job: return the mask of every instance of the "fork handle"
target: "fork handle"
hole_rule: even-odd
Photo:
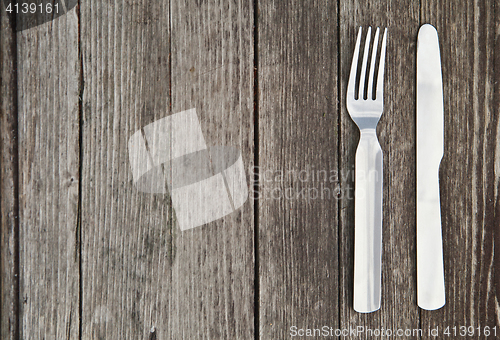
[[[360,139],[356,152],[355,167],[355,221],[354,270],[354,294],[353,299],[354,311],[365,313],[376,311],[380,308],[381,300],[381,260],[382,238],[382,223],[383,155],[382,150],[378,141],[375,129],[362,129]]]

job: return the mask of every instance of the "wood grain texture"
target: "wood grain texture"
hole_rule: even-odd
[[[382,304],[380,310],[370,314],[361,314],[353,311],[354,205],[354,199],[341,200],[340,217],[342,241],[340,270],[341,280],[341,328],[361,326],[372,329],[414,329],[419,327],[419,312],[416,302],[416,262],[415,247],[416,233],[415,148],[416,40],[419,23],[419,1],[373,1],[369,3],[354,1],[342,1],[340,11],[340,50],[342,70],[340,83],[342,95],[341,100],[340,170],[344,173],[351,173],[354,169],[355,152],[359,138],[359,131],[347,112],[345,104],[348,78],[358,28],[362,25],[365,35],[368,27],[388,27],[387,50],[384,89],[384,111],[377,127],[377,134],[383,153],[383,184],[382,289]],[[343,191],[353,190],[355,184],[351,174],[342,183]],[[370,338],[366,333],[362,333],[359,338]]]
[[[311,328],[326,325],[336,328],[339,322],[338,275],[338,226],[337,195],[338,183],[335,174],[337,167],[338,118],[337,63],[338,44],[337,6],[336,2],[315,1],[301,2],[260,1],[258,5],[258,43],[259,61],[258,65],[259,105],[259,238],[259,336],[263,339],[282,339],[290,337],[290,327]]]
[[[19,210],[18,191],[18,141],[17,136],[18,132],[17,111],[17,58],[15,28],[15,16],[6,14],[3,1],[0,5],[0,127],[0,278],[0,338],[8,340],[15,340],[19,333],[18,312],[19,305],[18,276],[19,269],[18,256],[18,214]]]
[[[253,2],[239,0],[223,1],[183,1],[173,0],[172,5],[172,114],[195,107],[207,146],[220,145],[236,147],[241,151],[248,185],[252,177],[248,170],[252,167],[254,157],[253,114]],[[254,332],[254,253],[253,249],[254,217],[253,202],[250,198],[241,209],[221,219],[193,229],[174,233],[175,260],[172,269],[172,278],[169,326],[171,339],[252,339]]]
[[[170,202],[165,195],[152,195],[139,192],[134,188],[127,147],[129,137],[144,126],[169,114],[169,45],[169,2],[133,1],[95,1],[81,2],[81,40],[83,55],[83,147],[82,172],[82,282],[83,286],[82,325],[82,339],[133,339],[168,338],[169,306],[171,267],[174,257],[172,246],[172,234],[175,230]]]
[[[422,21],[434,24],[440,36],[445,104],[445,154],[441,168],[441,179],[446,291],[447,303],[441,310],[434,312],[422,311],[422,328],[454,326],[492,327],[500,325],[498,299],[495,289],[495,274],[500,268],[498,262],[494,262],[494,234],[500,226],[500,222],[495,214],[495,203],[498,199],[498,165],[500,161],[498,150],[499,141],[498,134],[499,123],[498,104],[494,103],[495,82],[499,80],[497,67],[494,63],[495,53],[494,49],[499,7],[496,1],[468,1],[458,5],[452,1],[422,1]],[[477,334],[470,339],[486,338]]]
[[[500,143],[497,141],[500,141],[500,20],[499,16],[500,12],[500,8],[496,5],[495,10],[496,20],[494,20],[494,52],[493,59],[494,63],[493,78],[493,87],[494,91],[493,106],[493,115],[497,117],[496,138],[497,143],[496,143],[494,167],[494,196],[493,229],[495,237],[495,243],[496,245],[500,244]],[[498,269],[494,268],[495,289],[495,306],[497,318],[496,317],[497,323],[500,322],[500,303],[499,299],[500,287],[500,275]],[[495,263],[500,263],[500,251],[495,251]]]
[[[45,24],[17,33],[19,129],[19,200],[20,246],[19,250],[20,272],[20,296],[22,300],[19,318],[21,323],[21,338],[31,339],[54,338],[77,338],[79,334],[79,257],[77,243],[78,190],[79,168],[79,83],[80,65],[78,53],[78,18],[75,10]],[[24,21],[23,17],[18,15],[17,20]]]
[[[500,8],[497,0],[356,1],[198,0],[194,1],[88,0],[56,19],[37,26],[7,15],[0,0],[0,297],[0,339],[289,339],[290,327],[319,328],[423,329],[424,333],[406,338],[431,339],[426,332],[429,328],[453,326],[495,327],[500,335],[500,257],[494,246],[500,241]],[[151,122],[194,107],[207,145],[235,146],[242,154],[250,196],[241,209],[216,221],[185,231],[180,231],[170,195],[141,193],[134,187],[127,146],[130,136]],[[385,109],[377,129],[384,156],[384,193],[382,309],[366,315],[352,309],[354,227],[353,170],[359,134],[346,109],[346,89],[357,29],[371,25],[389,28],[385,81]],[[445,102],[445,154],[440,170],[447,303],[440,311],[421,311],[416,304],[415,142],[416,46],[418,27],[426,22],[435,25],[440,36]],[[462,338],[483,339],[477,335]]]

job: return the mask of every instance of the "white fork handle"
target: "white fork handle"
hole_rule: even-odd
[[[355,220],[354,271],[354,289],[353,308],[358,312],[366,313],[378,310],[381,304],[381,260],[382,238],[382,224],[383,154],[377,138],[375,129],[362,129],[360,139],[356,153],[355,166]]]

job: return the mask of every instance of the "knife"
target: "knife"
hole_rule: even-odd
[[[416,163],[417,167],[417,277],[417,303],[420,308],[428,310],[440,309],[445,303],[445,291],[442,238],[439,183],[439,168],[444,150],[444,135],[443,96],[441,66],[439,44],[437,31],[432,25],[426,24],[419,29],[417,43],[417,115],[416,119],[417,143],[416,147],[417,153]]]

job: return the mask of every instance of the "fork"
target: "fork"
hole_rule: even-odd
[[[370,47],[371,27],[367,31],[358,87],[358,99],[355,90],[362,31],[361,26],[358,32],[347,89],[346,103],[349,114],[360,130],[360,140],[356,151],[355,166],[355,210],[354,283],[353,306],[355,311],[363,313],[373,312],[380,308],[381,300],[381,260],[382,238],[382,223],[383,155],[376,133],[376,127],[383,111],[383,84],[387,35],[387,27],[384,31],[382,41],[376,86],[375,97],[373,97],[374,72],[379,41],[379,27],[376,31],[373,46],[366,94],[365,86],[368,56]]]

